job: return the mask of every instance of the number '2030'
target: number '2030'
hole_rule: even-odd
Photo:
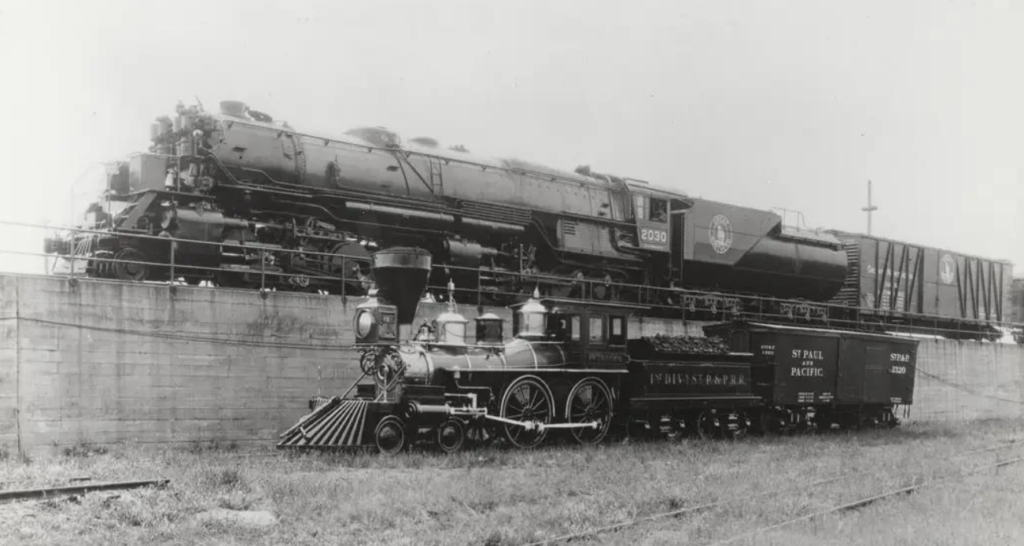
[[[645,241],[659,243],[667,243],[668,236],[666,231],[652,229],[642,228],[640,233],[642,241]]]

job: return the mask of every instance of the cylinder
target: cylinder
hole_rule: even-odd
[[[448,256],[449,264],[459,267],[476,268],[480,266],[483,252],[481,245],[475,242],[469,241],[462,241],[454,239],[445,239],[445,249]]]
[[[421,404],[417,402],[411,402],[409,405],[410,412],[414,414],[423,415],[447,415],[451,413],[451,409],[445,405],[441,405]]]

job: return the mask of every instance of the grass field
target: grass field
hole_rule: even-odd
[[[0,544],[522,544],[647,516],[730,500],[718,505],[579,540],[571,544],[718,544],[799,545],[1024,544],[1024,464],[986,470],[857,508],[762,532],[757,529],[861,498],[1024,455],[1024,443],[999,450],[956,456],[970,450],[1024,437],[1024,422],[993,421],[967,424],[910,424],[894,431],[783,438],[755,438],[739,442],[609,443],[596,448],[552,447],[530,452],[483,450],[447,456],[420,452],[388,459],[366,454],[287,455],[272,450],[193,448],[158,450],[116,446],[103,454],[84,445],[58,458],[25,462],[8,455],[0,464],[0,490],[68,485],[73,478],[90,477],[94,482],[170,478],[170,485],[160,489],[91,493],[82,497],[0,504]],[[221,517],[231,511],[267,511],[277,520],[262,525]],[[813,488],[806,484],[853,473],[848,477]]]

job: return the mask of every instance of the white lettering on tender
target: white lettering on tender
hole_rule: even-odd
[[[890,362],[900,362],[909,363],[911,359],[909,354],[897,353],[891,353],[890,358]]]
[[[791,367],[791,377],[825,377],[824,369],[812,367]]]
[[[893,365],[890,369],[890,373],[895,374],[906,374],[907,372],[907,367],[905,366],[901,366]]]
[[[742,386],[747,385],[747,378],[740,374],[716,373],[652,373],[650,376],[650,384],[660,386],[682,385],[683,386],[708,386],[712,385],[729,386]]]

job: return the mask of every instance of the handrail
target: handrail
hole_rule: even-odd
[[[830,325],[879,325],[890,331],[929,331],[966,334],[974,332],[973,328],[991,327],[1024,332],[1024,324],[1005,321],[947,317],[880,309],[856,307],[828,302],[780,299],[761,295],[661,287],[590,279],[576,280],[551,275],[492,270],[451,265],[435,265],[441,268],[477,277],[476,287],[455,289],[456,294],[463,303],[481,304],[484,295],[509,298],[526,297],[528,293],[482,288],[480,279],[483,274],[492,274],[513,278],[520,283],[550,283],[581,287],[585,298],[568,298],[583,302],[600,302],[591,297],[596,286],[636,292],[641,305],[652,311],[662,311],[686,320],[688,313],[715,313],[725,318],[733,317],[760,320],[792,320],[799,318],[772,311],[781,305],[806,310],[840,311],[856,316],[854,320],[829,318],[825,322]],[[260,243],[250,243],[199,241],[126,232],[117,232],[119,236],[144,240],[158,240],[170,245],[170,262],[119,259],[111,257],[77,255],[76,248],[70,248],[68,253],[30,252],[0,248],[0,255],[66,259],[72,263],[67,278],[83,278],[77,270],[77,260],[102,264],[130,264],[169,269],[168,281],[153,281],[173,286],[181,284],[182,272],[198,275],[217,272],[260,273],[259,290],[268,292],[268,277],[276,280],[271,287],[293,281],[310,280],[340,282],[341,295],[346,297],[344,284],[363,282],[360,278],[348,275],[347,260],[368,263],[367,256],[281,248]],[[259,260],[259,269],[216,267],[176,263],[176,250],[180,244],[216,246],[223,250],[247,252]],[[268,252],[339,260],[340,275],[312,272],[289,272],[267,267],[265,257]],[[23,227],[74,234],[112,235],[112,231],[0,220],[0,226]],[[733,313],[724,304],[744,300],[758,309]],[[674,296],[678,302],[672,305],[642,300],[645,294],[652,296]],[[934,322],[957,322],[957,328],[939,328]],[[698,306],[704,302],[723,306],[714,311]],[[877,324],[878,319],[898,319],[904,323]],[[447,286],[427,286],[441,293],[447,292]]]

